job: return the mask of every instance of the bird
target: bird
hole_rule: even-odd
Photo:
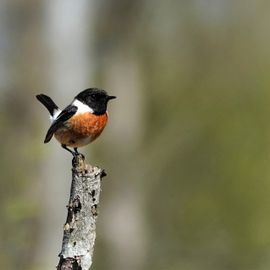
[[[106,125],[108,120],[107,105],[109,101],[116,98],[116,96],[109,96],[105,90],[97,88],[89,88],[82,91],[74,97],[73,101],[66,107],[62,110],[58,107],[50,97],[44,94],[39,94],[35,97],[46,107],[50,114],[51,125],[48,130],[43,143],[48,143],[52,138],[54,136],[64,149],[70,152],[74,157],[78,155],[83,155],[78,152],[78,148],[85,146],[97,139],[102,132]],[[73,152],[70,148],[74,148]]]

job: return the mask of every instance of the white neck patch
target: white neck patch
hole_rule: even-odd
[[[72,105],[77,107],[78,108],[76,113],[84,113],[88,112],[92,113],[94,112],[92,108],[91,108],[87,105],[76,99],[75,99],[72,104]]]

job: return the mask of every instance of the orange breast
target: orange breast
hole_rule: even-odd
[[[91,136],[93,140],[94,139],[99,136],[105,127],[107,123],[108,117],[107,113],[106,113],[102,115],[96,115],[89,113],[85,113],[83,114],[79,114],[74,116],[69,120],[70,126],[71,128],[74,132],[86,137]]]
[[[83,114],[79,114],[74,116],[69,119],[65,127],[61,128],[55,132],[55,136],[57,140],[61,143],[71,147],[80,147],[86,145],[96,139],[101,133],[105,127],[108,119],[107,113],[100,115],[96,115],[89,113],[85,113]]]

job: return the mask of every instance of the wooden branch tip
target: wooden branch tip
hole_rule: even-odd
[[[106,174],[102,169],[85,163],[84,157],[82,155],[78,155],[72,159],[72,179],[69,202],[67,208],[68,210],[66,222],[63,229],[63,236],[62,249],[59,255],[60,259],[56,270],[87,270],[91,268],[96,234],[96,222],[98,214],[98,207],[100,198],[101,186],[101,180]]]

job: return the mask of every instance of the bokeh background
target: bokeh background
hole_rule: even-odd
[[[119,97],[109,105],[110,121],[100,140],[82,150],[90,162],[106,169],[108,176],[104,179],[95,250],[93,269],[130,270],[270,270],[270,74],[270,1],[194,0],[150,0],[146,1],[104,0],[72,0],[24,1],[0,1],[0,132],[1,138],[0,175],[0,269],[43,270],[55,269],[61,247],[63,225],[66,217],[66,205],[69,197],[71,156],[54,141],[44,146],[43,139],[49,124],[47,112],[35,99],[35,94],[42,93],[50,95],[60,107],[67,105],[78,92],[89,87],[98,86]]]

